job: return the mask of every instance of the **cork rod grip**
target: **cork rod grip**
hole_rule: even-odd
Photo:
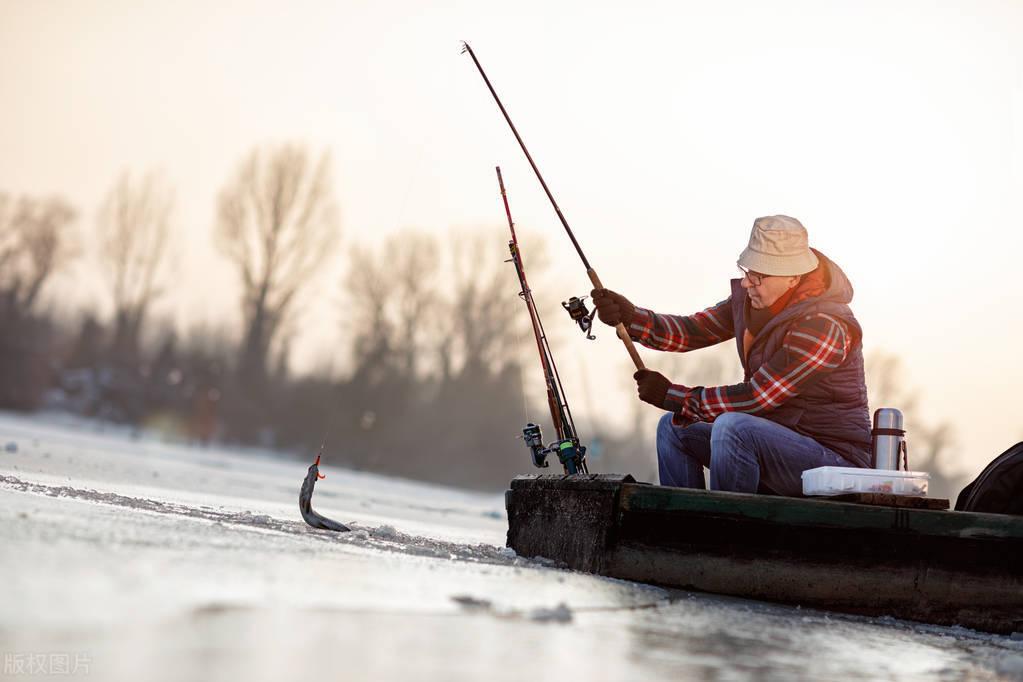
[[[645,366],[628,332],[623,323],[616,324],[616,332],[618,337],[624,344],[637,370],[645,369]],[[595,290],[604,288],[596,272],[591,268],[587,270],[587,274]]]

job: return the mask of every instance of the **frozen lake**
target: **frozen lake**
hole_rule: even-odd
[[[0,413],[0,655],[4,680],[50,675],[115,680],[446,680],[861,679],[1023,679],[1023,640],[886,619],[873,619],[658,588],[571,572],[515,556],[503,547],[506,524],[501,493],[481,494],[350,471],[332,466],[329,442],[313,503],[318,512],[356,528],[350,535],[312,529],[302,522],[297,504],[299,486],[309,463],[261,453],[171,445],[53,416],[24,417]]]

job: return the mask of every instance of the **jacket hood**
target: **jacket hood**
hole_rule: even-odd
[[[854,291],[850,281],[841,268],[819,251],[811,248],[819,260],[829,280],[826,290],[819,298],[841,304],[849,304],[853,297]]]

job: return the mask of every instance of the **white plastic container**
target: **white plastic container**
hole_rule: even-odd
[[[854,493],[875,493],[923,497],[927,495],[929,478],[929,473],[921,472],[848,467],[825,466],[804,471],[802,475],[803,495],[829,496]]]

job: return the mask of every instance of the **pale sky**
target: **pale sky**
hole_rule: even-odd
[[[253,145],[293,140],[332,151],[345,245],[412,227],[437,232],[505,224],[492,168],[501,164],[518,226],[546,237],[550,262],[565,277],[560,299],[589,290],[582,267],[469,58],[459,54],[460,40],[470,40],[605,285],[661,312],[691,313],[724,298],[754,218],[775,213],[794,215],[809,228],[812,243],[844,268],[857,291],[852,306],[865,330],[865,350],[882,349],[904,357],[907,383],[924,392],[924,415],[956,422],[963,468],[972,472],[1023,436],[1018,397],[1023,377],[1017,350],[1023,329],[1020,259],[1023,246],[1023,2],[702,2],[624,3],[564,2],[68,2],[0,0],[0,192],[65,195],[82,211],[79,226],[88,242],[101,198],[122,170],[161,170],[177,191],[178,290],[160,304],[180,321],[232,319],[237,310],[234,274],[212,246],[215,195]],[[589,344],[567,332],[564,371],[569,398],[581,392],[578,374],[585,371],[592,401],[577,396],[575,412],[619,423],[630,380],[621,376],[627,357],[610,333]],[[337,346],[336,298],[341,251],[304,316],[297,365],[310,364]],[[62,300],[102,296],[93,268],[85,263],[48,292]],[[545,314],[546,326],[567,324],[558,310]],[[508,305],[516,305],[511,274]]]

